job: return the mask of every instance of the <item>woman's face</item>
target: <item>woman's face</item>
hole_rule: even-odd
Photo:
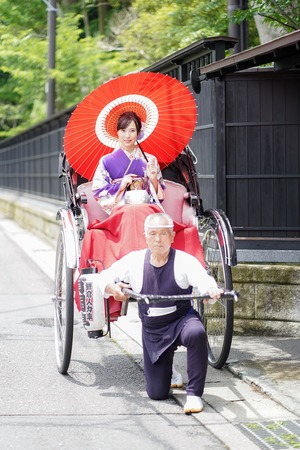
[[[121,148],[130,152],[134,149],[137,138],[137,129],[135,124],[133,120],[127,127],[123,129],[119,129],[117,132]]]

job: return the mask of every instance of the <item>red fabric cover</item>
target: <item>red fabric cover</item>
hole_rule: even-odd
[[[82,247],[80,263],[80,268],[89,267],[91,263],[97,267],[99,272],[108,267],[115,261],[132,251],[146,248],[146,243],[144,235],[144,223],[145,219],[148,215],[153,213],[162,212],[158,206],[150,204],[144,204],[140,205],[127,205],[116,208],[109,218],[101,222],[96,220],[89,227],[84,236]],[[204,261],[203,252],[196,227],[190,227],[174,222],[174,228],[176,235],[172,247],[182,250],[193,255],[204,265]],[[110,305],[111,321],[119,317],[122,304],[110,297]],[[78,310],[80,310],[80,306],[77,294],[76,296],[76,302]]]

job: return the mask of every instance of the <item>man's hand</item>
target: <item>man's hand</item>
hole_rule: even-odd
[[[219,299],[221,295],[224,291],[223,289],[218,289],[220,288],[211,287],[213,288],[208,289],[207,293],[208,293],[211,298],[212,299],[204,300],[205,305],[206,304],[209,303],[209,304],[213,304],[214,303]]]
[[[123,293],[122,289],[125,288],[129,288],[130,290],[130,285],[122,282],[117,282],[119,283],[112,283],[107,285],[105,289],[105,292],[112,295],[117,301],[126,301],[129,297],[129,296]]]

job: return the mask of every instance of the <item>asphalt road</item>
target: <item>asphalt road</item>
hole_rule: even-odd
[[[285,388],[282,402],[274,400],[274,395],[270,396],[258,389],[255,383],[261,375],[256,366],[250,366],[253,376],[248,383],[235,376],[225,368],[219,371],[209,368],[203,400],[205,408],[202,413],[189,416],[183,415],[182,406],[185,400],[185,390],[175,390],[173,397],[166,401],[150,401],[145,392],[140,335],[140,325],[134,305],[130,305],[128,316],[120,319],[113,327],[111,339],[89,340],[81,324],[81,317],[76,313],[72,359],[68,375],[64,376],[58,373],[56,367],[53,333],[53,308],[52,303],[54,250],[20,228],[11,221],[0,216],[0,381],[0,450],[14,449],[19,450],[61,449],[146,450],[223,449],[239,450],[298,448],[300,424],[297,403],[291,401],[298,391],[294,373],[292,383]],[[261,358],[262,364],[278,357],[286,358],[291,348],[296,355],[297,340],[280,340],[281,350],[269,339],[238,337],[233,342],[231,366],[235,361],[245,369],[245,361],[251,362],[255,358]],[[184,349],[180,349],[176,354],[176,362],[186,381]],[[293,446],[287,446],[285,442],[293,442]]]

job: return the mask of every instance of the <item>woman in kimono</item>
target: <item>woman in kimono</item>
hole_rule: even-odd
[[[206,376],[208,356],[206,332],[200,317],[188,300],[178,301],[167,300],[163,301],[145,303],[139,302],[139,315],[142,322],[142,334],[144,366],[147,390],[149,397],[155,400],[168,399],[172,374],[172,366],[174,354],[177,347],[182,345],[187,348],[187,366],[188,380],[186,389],[187,399],[183,409],[186,414],[199,412],[203,409],[202,396]],[[130,287],[136,292],[148,295],[171,295],[191,294],[193,289],[197,289],[201,293],[207,292],[211,298],[210,303],[217,300],[222,292],[218,287],[213,277],[209,276],[199,261],[191,255],[182,251],[170,248],[175,236],[173,222],[170,216],[164,213],[155,213],[147,217],[144,224],[147,248],[129,253],[100,274],[100,288],[104,297],[112,296],[119,301],[123,301],[127,298],[121,288]]]
[[[116,131],[119,141],[119,148],[104,156],[100,160],[94,176],[92,188],[94,197],[108,215],[104,220],[96,219],[91,222],[84,235],[80,261],[80,269],[94,265],[100,271],[108,267],[114,262],[131,251],[140,249],[145,247],[145,239],[143,233],[143,226],[145,218],[150,214],[156,212],[161,212],[160,199],[162,200],[164,187],[161,172],[155,157],[142,152],[137,143],[138,139],[142,138],[142,125],[140,117],[132,111],[127,111],[118,118],[116,125]],[[128,204],[125,200],[125,195],[130,193],[126,190],[131,187],[135,189],[137,184],[142,184],[143,190],[137,190],[131,193],[145,194],[148,201],[140,203]],[[110,303],[110,321],[116,320],[121,314],[121,303],[111,298]],[[79,297],[77,294],[77,305],[80,311]]]
[[[120,206],[126,202],[125,196],[127,189],[144,189],[147,193],[147,199],[149,203],[155,203],[159,205],[163,197],[163,191],[164,187],[161,172],[156,158],[152,155],[143,152],[137,143],[142,137],[142,125],[140,117],[134,112],[129,111],[122,114],[119,118],[117,124],[117,131],[120,147],[109,154],[102,157],[96,170],[93,180],[93,195],[107,213],[110,214],[116,205]]]

